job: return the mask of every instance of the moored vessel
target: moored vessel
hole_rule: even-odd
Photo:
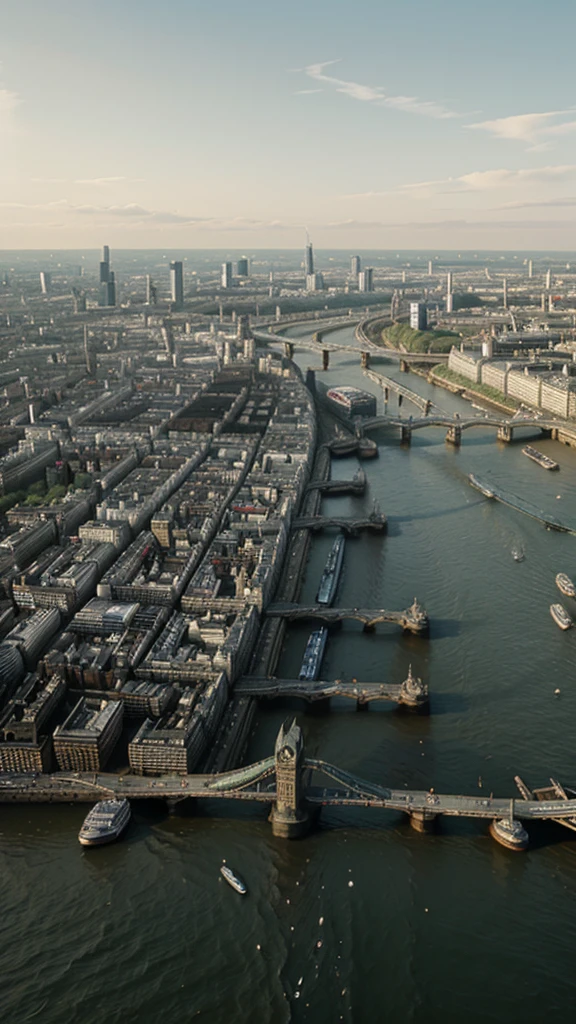
[[[570,577],[563,573],[558,573],[556,576],[556,584],[558,588],[564,595],[572,598],[576,598],[576,587]]]
[[[299,675],[299,679],[313,681],[318,678],[319,673],[325,649],[328,632],[325,626],[311,633],[307,643]]]
[[[482,493],[485,497],[492,498],[494,497],[494,492],[474,474],[470,473],[468,476],[469,483],[476,489]]]
[[[513,819],[494,819],[490,824],[489,829],[491,834],[496,841],[507,848],[516,851],[522,851],[526,849],[529,843],[529,836],[520,821]]]
[[[342,568],[345,542],[344,537],[340,536],[334,541],[327,559],[321,578],[319,587],[316,598],[318,604],[327,606],[331,604],[334,599]]]
[[[557,603],[550,604],[550,614],[558,626],[563,630],[569,629],[573,624],[572,619],[561,604]]]
[[[526,446],[522,449],[522,453],[546,470],[559,470],[559,464],[533,447],[531,446]]]
[[[107,799],[98,802],[89,812],[80,830],[78,837],[80,844],[88,846],[103,845],[117,840],[127,826],[131,813],[130,805],[128,799]]]
[[[221,865],[220,870],[221,874],[231,887],[237,892],[243,895],[247,894],[247,888],[244,882],[226,865]]]
[[[326,399],[331,406],[351,417],[362,415],[363,416],[372,416],[376,415],[376,399],[374,395],[353,386],[338,386],[327,390],[326,395]]]

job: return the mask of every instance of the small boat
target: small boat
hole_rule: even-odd
[[[89,846],[102,845],[113,842],[118,839],[128,824],[131,814],[130,805],[128,799],[106,799],[95,804],[86,817],[78,836],[79,841],[82,845]]]
[[[244,895],[247,894],[247,888],[244,882],[237,876],[234,873],[227,865],[221,865],[220,870],[221,874],[231,887],[240,894]]]
[[[521,562],[524,560],[525,556],[523,548],[520,546],[514,546],[511,553],[513,558],[516,562]]]
[[[572,619],[561,604],[555,603],[550,605],[550,612],[552,617],[561,630],[568,630],[573,624]]]
[[[531,446],[526,446],[522,449],[522,453],[546,470],[559,470],[559,464]]]
[[[558,588],[564,595],[572,598],[576,598],[576,587],[572,580],[564,573],[558,573],[556,576],[556,584]]]
[[[527,848],[529,841],[529,837],[527,832],[522,825],[520,821],[512,819],[494,819],[490,824],[489,829],[494,839],[502,845],[509,849],[516,851],[522,851]]]
[[[494,498],[494,492],[485,484],[477,477],[473,474],[471,472],[468,476],[469,483],[476,489],[480,491],[485,497],[490,498]]]

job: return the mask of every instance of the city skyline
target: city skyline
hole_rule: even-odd
[[[82,248],[100,245],[104,236],[114,248],[301,248],[307,228],[316,248],[547,249],[573,251],[576,221],[576,108],[571,104],[569,47],[576,14],[563,0],[554,0],[545,15],[555,46],[542,47],[542,13],[533,1],[486,2],[480,14],[448,0],[440,0],[433,17],[423,0],[396,7],[368,1],[360,19],[352,20],[348,3],[319,1],[313,9],[297,0],[286,15],[255,0],[240,10],[226,0],[213,12],[193,0],[174,0],[169,21],[163,21],[149,0],[117,6],[102,0],[97,22],[70,0],[55,0],[48,8],[32,0],[6,11],[0,56],[1,248]]]

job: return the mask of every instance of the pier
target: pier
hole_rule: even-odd
[[[560,798],[555,794],[549,799],[533,799],[528,789],[521,799],[443,794],[423,790],[395,789],[363,779],[322,759],[306,757],[301,729],[293,722],[282,725],[276,740],[274,754],[248,766],[217,774],[177,775],[154,777],[105,773],[3,774],[0,778],[0,803],[91,803],[107,797],[163,801],[174,807],[184,799],[229,800],[252,801],[271,805],[270,819],[274,835],[284,838],[296,838],[305,834],[323,806],[346,806],[380,809],[406,815],[417,832],[428,832],[438,817],[462,817],[504,822],[563,821],[576,818],[576,799]]]
[[[367,630],[373,629],[379,623],[392,623],[398,625],[403,629],[418,634],[428,633],[429,621],[427,613],[418,603],[416,598],[412,605],[403,611],[390,611],[383,609],[355,608],[335,608],[318,605],[305,606],[294,603],[273,603],[267,607],[265,614],[270,617],[283,618],[289,621],[294,621],[308,619],[318,619],[330,624],[336,623],[348,619],[360,621]]]

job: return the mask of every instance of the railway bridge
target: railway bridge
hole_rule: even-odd
[[[211,800],[219,799],[252,801],[271,805],[270,819],[274,834],[284,838],[296,838],[305,834],[322,807],[347,806],[370,808],[406,815],[418,832],[430,831],[438,817],[445,816],[476,818],[515,826],[521,821],[553,820],[570,826],[576,818],[576,799],[537,799],[524,787],[521,799],[442,794],[424,790],[396,789],[364,779],[324,760],[305,756],[302,732],[295,721],[283,723],[277,736],[273,755],[247,766],[219,774],[177,775],[150,777],[106,773],[2,774],[0,778],[0,803],[93,803],[97,800],[111,797],[135,800],[163,800],[173,807],[187,798]]]

